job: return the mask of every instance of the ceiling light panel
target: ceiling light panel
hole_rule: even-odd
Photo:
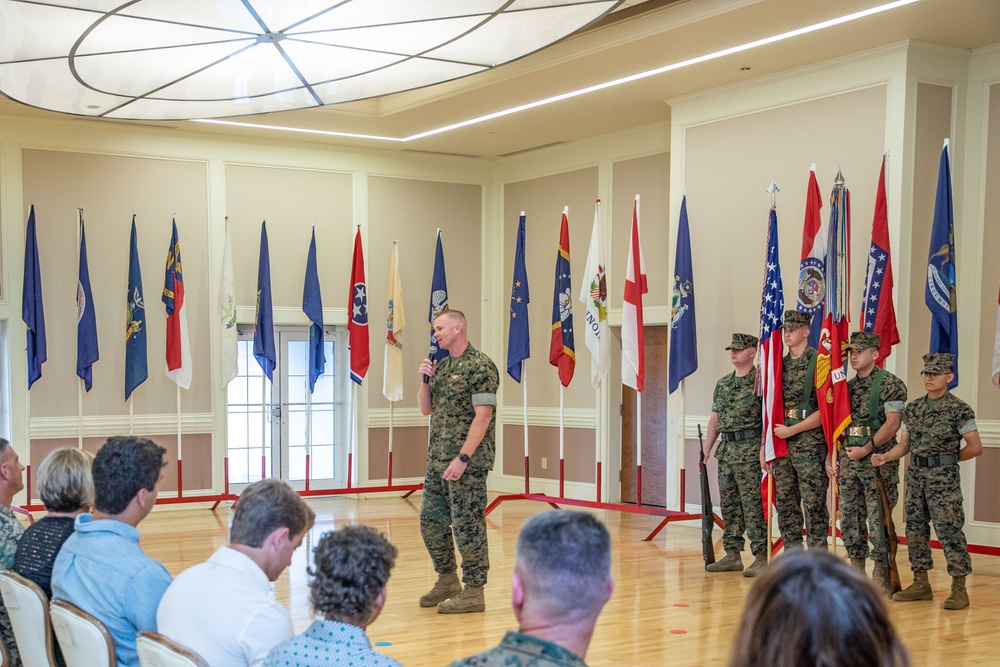
[[[327,0],[135,0],[53,0],[42,5],[31,0],[0,0],[0,91],[15,100],[33,106],[73,114],[149,120],[236,116],[311,107],[385,95],[466,76],[535,52],[585,26],[617,7],[623,0]]]

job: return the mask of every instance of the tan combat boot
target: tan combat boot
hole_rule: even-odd
[[[755,560],[742,572],[742,576],[750,578],[755,577],[758,573],[761,570],[767,566],[767,558],[766,553],[762,553],[755,556]]]
[[[437,612],[441,614],[455,614],[479,612],[485,612],[485,607],[484,588],[466,585],[463,591],[456,596],[443,601],[437,605]]]
[[[851,566],[859,570],[863,573],[866,571],[866,558],[851,558],[850,560]]]
[[[445,574],[439,574],[439,578],[431,590],[420,598],[419,603],[420,607],[433,607],[446,600],[462,593],[462,585],[456,573],[453,572]]]
[[[933,595],[932,590],[929,584],[928,579],[927,571],[918,570],[914,572],[914,581],[910,586],[892,595],[892,600],[906,602],[924,600],[933,600]]]
[[[881,560],[875,559],[872,575],[872,580],[875,585],[883,591],[887,591],[889,586],[889,582]]]
[[[730,552],[722,559],[712,564],[706,565],[706,570],[710,572],[731,572],[729,571],[739,572],[743,570],[743,565],[741,556],[739,552]]]
[[[966,576],[954,576],[952,580],[951,594],[944,603],[943,608],[947,610],[952,610],[963,609],[969,607],[969,600],[965,585]]]

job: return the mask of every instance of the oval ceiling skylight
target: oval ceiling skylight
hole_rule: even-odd
[[[374,97],[435,84],[480,72],[539,50],[584,27],[618,6],[621,0],[229,0],[0,0],[0,93],[27,105],[70,114],[129,119],[160,120],[227,117],[300,109]]]

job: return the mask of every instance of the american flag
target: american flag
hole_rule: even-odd
[[[781,323],[784,311],[783,289],[779,261],[776,211],[773,207],[770,212],[764,280],[760,313],[760,363],[758,375],[763,399],[763,423],[765,458],[767,463],[788,454],[786,441],[774,435],[773,429],[775,425],[784,423],[784,404],[782,386],[782,369],[783,347]]]

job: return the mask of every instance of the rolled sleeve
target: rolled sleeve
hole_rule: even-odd
[[[497,402],[497,398],[495,393],[476,393],[471,396],[471,402],[473,406],[487,405],[496,406]]]
[[[888,401],[884,403],[885,414],[894,413],[903,413],[905,406],[905,401]]]
[[[959,426],[958,432],[963,435],[978,430],[977,425],[975,419],[969,419]]]

